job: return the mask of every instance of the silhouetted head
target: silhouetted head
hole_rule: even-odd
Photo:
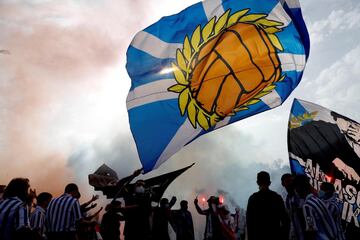
[[[145,181],[143,180],[137,180],[135,183],[134,190],[135,194],[144,194],[145,192]]]
[[[188,202],[186,200],[182,200],[180,203],[180,206],[181,210],[188,210]]]
[[[221,211],[223,212],[221,213],[229,214],[230,212],[230,210],[227,204],[222,204],[224,205],[221,205],[217,208]]]
[[[5,199],[13,197],[17,197],[26,203],[29,189],[30,188],[29,179],[25,178],[13,178],[6,187],[4,191],[3,198]]]
[[[268,188],[270,185],[271,184],[270,177],[269,173],[265,171],[262,171],[257,174],[257,184],[258,184],[260,189],[263,188]]]
[[[312,188],[308,178],[306,175],[296,175],[293,182],[295,191],[298,195],[299,197],[304,199],[307,195],[311,193],[311,190]]]
[[[74,198],[78,199],[82,196],[81,195],[79,191],[78,187],[75,183],[72,183],[68,184],[65,188],[64,194],[65,193],[72,195]]]
[[[287,173],[283,174],[281,178],[281,182],[282,186],[286,189],[288,193],[294,191],[293,185],[293,181],[294,177],[290,173]]]
[[[105,207],[105,211],[113,210],[117,208],[121,208],[122,203],[119,201],[115,200],[110,203],[106,205],[108,206]]]
[[[160,201],[160,207],[163,208],[168,208],[169,206],[169,200],[166,198],[162,198]]]
[[[335,193],[335,189],[334,185],[328,182],[323,182],[320,186],[320,190],[323,191],[324,195],[324,196],[321,197],[325,199],[331,198],[334,194]],[[319,192],[319,198],[321,194]]]
[[[52,198],[53,197],[52,194],[51,194],[47,192],[43,192],[39,194],[36,199],[37,199],[37,205],[41,206],[42,208],[46,209]]]

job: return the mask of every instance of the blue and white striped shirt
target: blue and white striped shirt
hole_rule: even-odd
[[[24,227],[30,227],[29,219],[28,214],[28,210],[26,204],[17,197],[12,197],[1,201],[0,204],[0,239],[5,240],[12,240],[15,232],[17,230]]]
[[[37,205],[33,213],[31,214],[30,219],[30,224],[32,228],[32,229],[36,230],[42,235],[43,235],[45,231],[44,232],[45,226],[45,211],[42,207],[38,206]]]
[[[337,239],[337,228],[334,220],[333,219],[324,202],[312,194],[309,194],[306,198],[303,206],[303,210],[305,221],[306,227],[305,231],[312,232],[316,232],[316,240],[333,240]]]
[[[290,235],[290,239],[293,240],[304,240],[304,231],[303,227],[304,223],[303,224],[304,220],[302,209],[303,201],[293,193],[294,194],[288,194],[286,198],[285,205],[289,215],[291,223]]]
[[[46,212],[45,223],[47,233],[48,232],[72,232],[76,231],[75,225],[77,221],[81,219],[82,215],[80,209],[80,205],[77,199],[73,197],[69,194],[64,194],[59,197],[54,199],[50,202]]]
[[[337,200],[335,196],[331,197],[331,198],[324,200],[324,202],[328,209],[336,224],[337,228],[338,235],[337,236],[337,240],[345,240],[345,238],[344,233],[342,229],[341,218],[341,206],[340,208],[339,203]]]

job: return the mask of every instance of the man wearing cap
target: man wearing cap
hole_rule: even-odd
[[[282,197],[275,192],[269,189],[271,182],[269,172],[262,171],[257,174],[257,183],[259,187],[259,191],[251,195],[248,201],[247,212],[246,216],[247,222],[247,226],[248,240],[273,239],[288,239],[289,229],[289,219],[285,209],[284,203]]]

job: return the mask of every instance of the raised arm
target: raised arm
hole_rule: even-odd
[[[202,215],[206,215],[207,214],[207,210],[203,210],[199,207],[198,203],[198,199],[196,199],[198,198],[194,199],[194,204],[196,209],[198,213]]]

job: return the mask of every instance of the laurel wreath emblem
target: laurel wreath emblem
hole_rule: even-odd
[[[317,115],[318,113],[317,111],[313,111],[315,112],[307,113],[307,112],[301,115],[296,116],[292,116],[290,119],[289,124],[289,128],[292,129],[297,128],[301,126],[306,122],[310,120],[312,121]]]
[[[274,34],[283,30],[279,27],[283,25],[283,23],[267,19],[268,14],[248,14],[250,9],[245,9],[230,15],[231,8],[221,15],[216,22],[216,17],[213,17],[202,29],[200,25],[195,29],[190,37],[185,37],[182,49],[177,49],[176,56],[176,63],[172,63],[172,70],[177,84],[174,85],[168,88],[168,91],[179,93],[179,106],[182,117],[187,112],[189,120],[194,128],[197,128],[197,123],[205,130],[207,130],[223,119],[215,113],[209,114],[203,110],[192,96],[189,88],[190,82],[190,78],[193,68],[192,61],[203,45],[220,34],[224,30],[238,23],[248,23],[253,24],[257,27],[263,29],[267,34],[274,47],[280,51],[284,51],[278,37]],[[265,88],[251,99],[239,107],[234,109],[230,115],[235,115],[237,112],[247,110],[249,106],[257,103],[262,100],[259,99],[268,94],[277,87],[274,83]],[[282,76],[277,82],[282,81],[286,76]]]

